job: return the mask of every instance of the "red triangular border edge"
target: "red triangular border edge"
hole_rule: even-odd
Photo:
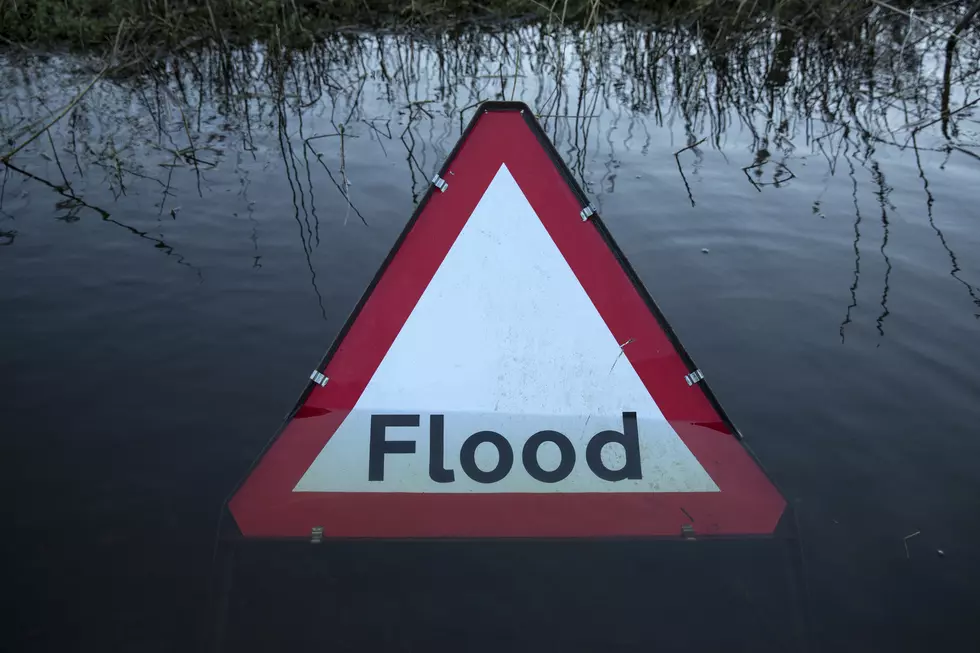
[[[689,387],[684,376],[697,369],[597,215],[583,223],[578,213],[589,203],[526,104],[510,102],[489,102],[481,105],[439,174],[450,184],[445,194],[431,187],[318,368],[331,380],[324,388],[311,382],[295,408],[230,499],[228,507],[244,538],[309,538],[314,528],[323,528],[323,537],[415,538],[470,537],[678,537],[686,524],[698,535],[768,535],[774,531],[785,508],[784,498],[740,441],[740,437],[704,381]],[[505,163],[619,343],[634,339],[624,352],[672,425],[721,491],[712,493],[422,494],[378,493],[292,493],[293,488],[357,400],[501,164]],[[657,358],[665,348],[677,355]]]

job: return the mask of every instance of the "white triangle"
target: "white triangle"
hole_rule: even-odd
[[[718,488],[663,415],[506,166],[502,165],[347,419],[340,426],[293,490],[299,492],[524,493],[557,492],[715,492]],[[586,463],[586,445],[596,433],[606,430],[624,431],[623,412],[637,413],[642,479],[601,480]],[[513,447],[513,467],[505,477],[491,484],[474,481],[461,469],[460,450],[468,435],[487,429],[502,434]],[[571,473],[559,482],[545,483],[530,476],[522,462],[522,447],[531,435],[542,430],[560,431],[573,443],[576,455]],[[384,480],[368,480],[371,415],[396,413],[419,414],[419,427],[388,427],[386,440],[414,440],[416,452],[384,454]],[[429,475],[429,415],[445,415],[445,468],[454,470],[454,482],[436,483]],[[554,470],[561,460],[558,446],[546,441],[536,452],[541,469]],[[485,442],[476,448],[476,465],[485,472],[495,468],[499,456],[493,445]],[[625,449],[614,442],[601,449],[603,463],[610,469],[622,468]]]

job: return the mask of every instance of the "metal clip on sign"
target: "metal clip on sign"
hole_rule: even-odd
[[[685,376],[685,381],[686,379],[688,385],[691,386],[700,381],[704,378],[704,374],[699,369]]]
[[[312,381],[322,387],[326,386],[329,379],[328,377],[318,371],[314,370],[310,377]]]

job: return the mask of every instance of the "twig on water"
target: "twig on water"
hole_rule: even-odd
[[[327,173],[331,181],[345,199],[350,209],[352,209],[362,222],[365,226],[369,225],[364,217],[353,203],[345,189],[336,181],[330,170],[322,160],[323,155],[315,150],[307,139],[304,143],[304,147],[309,148],[317,160]]]
[[[82,91],[78,94],[53,118],[39,130],[35,132],[27,139],[6,154],[0,157],[0,161],[5,163],[43,134],[45,133],[58,122],[74,107],[78,104],[91,89],[103,76],[108,68],[107,64],[89,83]]]
[[[696,206],[691,189],[684,172],[679,157],[680,154],[688,150],[692,150],[702,144],[708,139],[704,138],[696,142],[674,152],[675,161],[688,195],[692,207]]]
[[[394,139],[390,129],[390,120],[387,120],[385,124],[387,132],[387,135],[381,132],[374,124],[374,120],[381,120],[376,118],[370,121],[362,119],[362,122],[367,125],[379,135],[378,142],[386,158],[387,158],[387,153],[382,141],[382,138],[386,138],[390,140]]]
[[[907,559],[911,558],[910,557],[910,553],[908,547],[908,540],[917,536],[920,534],[920,530],[913,533],[904,537],[903,542],[905,549]]]
[[[678,150],[673,153],[676,158],[680,154],[684,152],[695,148],[702,144],[708,139],[704,138],[696,142]]]
[[[117,52],[122,31],[126,23],[125,19],[120,22],[115,39],[113,49],[103,67],[83,89],[53,118],[42,128],[34,133],[26,140],[4,155],[0,157],[0,161],[8,163],[10,159],[57,123],[75,107],[104,75],[108,70]]]
[[[464,122],[464,118],[465,112],[471,109],[477,108],[481,103],[486,100],[479,98],[475,102],[468,105],[460,109],[459,110],[460,131],[461,133],[465,130]]]

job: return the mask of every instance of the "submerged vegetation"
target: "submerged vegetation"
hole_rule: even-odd
[[[881,152],[914,154],[930,225],[948,256],[951,275],[963,288],[974,314],[980,316],[980,291],[962,271],[952,242],[933,218],[928,160],[980,162],[980,42],[974,22],[980,3],[943,2],[897,6],[885,0],[841,2],[675,2],[670,4],[512,0],[489,12],[462,0],[418,0],[399,4],[369,0],[315,3],[290,0],[257,7],[259,0],[144,0],[31,2],[0,0],[7,50],[0,54],[0,162],[4,188],[18,179],[55,194],[58,219],[71,222],[90,216],[128,231],[187,265],[159,226],[123,220],[102,200],[106,187],[116,200],[138,195],[155,197],[151,219],[168,216],[175,223],[188,194],[203,197],[212,179],[235,175],[252,221],[248,160],[286,179],[308,262],[319,241],[323,205],[342,206],[340,220],[370,223],[358,202],[364,191],[350,162],[352,143],[376,143],[380,156],[400,158],[412,194],[417,200],[479,101],[520,98],[531,105],[575,175],[593,197],[614,191],[618,164],[614,137],[647,155],[654,130],[667,128],[681,140],[665,154],[676,175],[671,182],[695,205],[699,198],[690,177],[707,149],[723,151],[731,134],[747,142],[737,160],[738,181],[761,193],[792,185],[805,157],[826,162],[827,176],[846,175],[853,181],[856,257],[851,299],[841,330],[851,321],[860,271],[859,241],[866,227],[859,209],[858,188],[869,184],[885,230],[879,253],[887,265],[877,329],[882,333],[888,315],[890,192]],[[77,55],[45,55],[43,47],[53,41],[96,47]],[[0,246],[13,244],[17,231],[4,222],[4,189],[0,188]],[[401,29],[366,29],[367,21]],[[821,215],[820,197],[813,200],[814,215]]]
[[[243,119],[250,133],[271,106],[257,99],[273,98],[277,117],[299,114],[325,101],[358,117],[365,84],[382,85],[393,104],[399,88],[409,134],[416,121],[458,120],[474,102],[511,97],[528,76],[537,76],[535,107],[546,122],[563,115],[589,126],[597,103],[614,96],[637,115],[652,116],[662,124],[666,105],[682,115],[692,149],[704,139],[716,142],[734,120],[756,133],[760,111],[769,116],[765,128],[776,132],[758,140],[773,142],[786,137],[787,122],[774,119],[779,111],[845,128],[846,133],[906,147],[915,135],[938,127],[948,148],[974,154],[962,141],[961,121],[971,121],[980,55],[980,41],[974,28],[980,0],[903,4],[904,9],[883,0],[754,0],[710,1],[504,0],[488,9],[467,0],[416,0],[399,4],[383,0],[0,0],[4,40],[5,104],[20,116],[0,115],[0,163],[10,164],[24,148],[42,146],[59,123],[74,125],[88,110],[89,93],[133,94],[160,131],[167,115],[177,111],[182,156],[194,151],[203,103],[212,103],[233,122]],[[64,87],[76,89],[52,107],[53,97],[26,99],[17,93],[50,55],[36,48],[50,38],[83,45],[96,33],[105,46],[82,56],[91,71]],[[408,84],[430,76],[439,80],[438,97],[412,99]],[[413,29],[383,30],[351,27],[371,20]],[[900,106],[904,126],[896,133],[891,114]],[[466,88],[470,96],[463,104],[447,98]],[[348,22],[348,27],[313,35],[316,29]],[[265,35],[261,40],[246,40],[252,27]],[[154,88],[155,106],[147,100],[146,87]],[[335,129],[343,140],[343,124]]]
[[[274,106],[272,126],[327,101],[333,114],[342,109],[350,118],[361,117],[365,85],[377,85],[408,119],[401,140],[420,122],[446,120],[462,125],[463,113],[479,100],[513,98],[517,85],[547,124],[572,117],[587,142],[597,104],[614,97],[638,116],[683,121],[692,149],[704,139],[716,142],[736,122],[757,133],[760,115],[769,115],[757,139],[767,147],[789,137],[789,116],[841,127],[848,136],[907,147],[915,135],[939,130],[948,149],[974,154],[962,139],[975,131],[960,124],[972,120],[980,58],[980,42],[970,23],[980,8],[959,2],[917,4],[904,10],[881,0],[774,2],[712,2],[679,0],[660,12],[636,13],[641,7],[668,5],[649,1],[608,3],[597,0],[505,0],[498,11],[517,16],[521,7],[539,12],[534,20],[476,25],[453,22],[453,30],[336,30],[297,45],[288,40],[290,19],[307,35],[315,24],[303,11],[362,20],[371,15],[420,20],[437,7],[443,22],[456,11],[472,18],[481,13],[467,0],[415,0],[397,8],[386,0],[345,0],[316,3],[286,0],[263,12],[252,6],[262,0],[35,0],[0,0],[6,35],[14,34],[12,15],[24,30],[46,12],[67,12],[79,34],[86,34],[85,16],[98,16],[113,28],[101,55],[83,59],[91,69],[60,89],[71,95],[26,98],[17,90],[37,83],[38,64],[51,57],[23,43],[6,50],[4,114],[0,116],[0,163],[10,164],[24,148],[45,146],[51,129],[66,121],[72,129],[90,109],[91,94],[131,95],[158,131],[176,114],[179,158],[193,164],[203,104],[217,107],[230,123],[246,127],[245,143]],[[172,21],[170,37],[199,24],[202,10],[207,16],[205,35],[166,45],[145,40],[155,20]],[[228,26],[248,9],[250,18],[270,31],[266,39],[236,46]],[[413,98],[409,88],[429,77],[439,82],[435,97]],[[902,127],[896,132],[893,113],[900,108]],[[531,77],[537,78],[534,98],[527,97]],[[370,116],[390,124],[391,116]],[[466,88],[467,99],[454,98]],[[333,130],[344,136],[343,123]]]
[[[766,85],[785,86],[799,43],[819,47],[847,68],[875,69],[894,56],[887,48],[900,43],[898,55],[906,59],[922,44],[935,56],[943,43],[945,54],[939,109],[945,132],[952,109],[953,67],[964,47],[968,58],[980,58],[980,42],[970,31],[980,7],[980,0],[892,0],[835,0],[534,0],[497,0],[487,4],[464,0],[413,0],[399,3],[381,0],[0,0],[0,52],[12,57],[43,54],[47,46],[64,44],[102,53],[101,69],[71,102],[29,136],[9,143],[14,149],[0,150],[0,161],[8,159],[68,113],[103,76],[119,77],[150,72],[172,58],[215,48],[223,52],[226,74],[235,52],[259,43],[273,53],[321,50],[324,37],[364,32],[410,34],[426,43],[468,39],[473,32],[506,34],[529,26],[540,34],[566,34],[581,40],[578,51],[586,70],[599,62],[608,32],[603,27],[614,23],[661,37],[667,33],[682,34],[701,55],[700,66],[708,65],[719,78],[727,77],[727,68],[766,39],[774,49],[766,75]],[[634,45],[637,55],[654,60],[679,47],[676,41],[665,48],[652,50],[650,37]],[[513,49],[506,47],[502,59],[492,59],[502,70]],[[538,45],[538,56],[549,54],[549,48]],[[881,44],[884,32],[892,33],[892,40]],[[555,67],[560,75],[566,64],[559,60]]]

